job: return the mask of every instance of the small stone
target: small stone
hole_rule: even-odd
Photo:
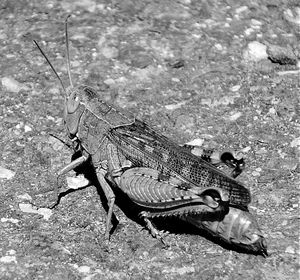
[[[80,175],[76,177],[67,177],[67,183],[69,188],[73,189],[77,189],[88,185],[89,183],[89,181],[82,175]]]
[[[7,91],[17,93],[21,90],[24,89],[24,90],[28,90],[28,87],[20,83],[11,77],[4,77],[1,79],[2,85]]]
[[[240,151],[243,153],[247,153],[252,149],[250,148],[252,147],[248,146],[244,148]]]
[[[219,51],[222,51],[223,50],[223,46],[221,44],[217,43],[217,45],[216,43],[214,47]]]
[[[283,14],[284,14],[284,16],[285,20],[292,24],[297,25],[299,28],[300,26],[300,7],[296,7],[293,11],[290,9],[285,10]]]
[[[31,201],[32,199],[32,198],[28,193],[24,193],[24,194],[19,195],[16,197],[20,200],[24,201],[28,200],[26,201]]]
[[[296,56],[290,48],[286,47],[279,46],[275,45],[268,44],[267,50],[268,58],[274,63],[278,63],[281,65],[285,65],[287,64],[292,65],[296,65],[298,61]]]
[[[28,132],[32,131],[32,128],[30,126],[26,125],[25,124],[24,129],[25,133]]]
[[[242,6],[237,8],[236,7],[235,13],[238,14],[248,11],[248,7],[246,6]]]
[[[241,112],[237,112],[228,117],[228,120],[231,121],[235,121],[242,116],[242,113]]]
[[[290,144],[291,147],[296,147],[300,146],[300,137],[296,138],[294,138]]]
[[[90,271],[90,267],[88,266],[83,265],[85,266],[80,266],[77,268],[80,273],[89,273]]]
[[[0,179],[5,179],[10,180],[13,176],[14,178],[15,172],[10,170],[3,167],[0,167]]]
[[[174,77],[170,80],[172,80],[172,82],[179,83],[180,81],[180,79]]]
[[[2,223],[9,222],[14,223],[12,224],[16,224],[20,221],[19,220],[11,218],[1,218],[1,220],[0,220]]]
[[[190,142],[186,143],[185,144],[185,145],[194,146],[202,146],[204,142],[204,139],[196,138],[198,139],[191,140]]]
[[[184,101],[182,102],[181,102],[174,104],[165,105],[165,108],[168,110],[174,110],[179,108],[187,102]]]
[[[272,115],[276,115],[276,111],[275,108],[271,107],[268,112],[268,114]]]
[[[115,80],[111,78],[109,78],[103,81],[106,85],[111,86],[115,84]]]
[[[267,59],[268,56],[266,51],[267,49],[267,47],[263,44],[257,41],[254,41],[249,43],[243,54],[245,61],[250,61],[257,62],[264,59]]]
[[[235,92],[240,91],[238,90],[242,87],[240,85],[236,85],[234,86],[233,86],[229,89],[233,92]]]
[[[291,254],[295,254],[295,250],[292,246],[288,246],[285,251],[285,253]]]
[[[260,176],[260,172],[254,171],[253,170],[252,175],[253,177],[257,177]]]
[[[0,262],[5,263],[9,263],[13,262],[17,263],[16,258],[15,256],[4,256],[0,258]]]
[[[262,22],[255,19],[251,19],[251,26],[255,29],[259,29],[261,27],[262,23]]]
[[[38,214],[42,215],[45,220],[50,220],[48,219],[52,216],[53,212],[52,209],[46,208],[39,208],[37,212]]]
[[[26,213],[39,214],[43,216],[45,220],[48,220],[52,214],[52,210],[48,208],[38,208],[35,206],[29,203],[19,203],[19,207],[22,212]]]
[[[117,58],[119,54],[119,52],[117,48],[113,47],[103,47],[101,50],[102,55],[108,59]]]
[[[250,28],[245,29],[244,33],[246,36],[250,36],[254,31],[254,29],[250,27]]]

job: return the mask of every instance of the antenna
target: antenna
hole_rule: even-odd
[[[72,15],[68,15],[65,21],[65,32],[66,48],[67,64],[67,69],[70,85],[73,89],[72,77],[71,79],[71,73],[70,68],[71,70],[70,63],[69,49],[69,45],[68,28],[68,18]]]
[[[33,41],[43,56],[46,60],[47,62],[50,66],[52,70],[58,79],[65,93],[66,93],[66,90],[64,85],[61,79],[53,66],[44,52],[39,45],[36,40],[33,40]]]

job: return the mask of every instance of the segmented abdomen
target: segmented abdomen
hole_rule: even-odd
[[[234,207],[230,207],[228,212],[223,219],[219,220],[206,220],[203,216],[193,215],[189,215],[181,218],[199,228],[203,229],[227,242],[227,243],[235,245],[241,248],[267,256],[267,247],[266,242],[260,230],[257,222],[254,216],[250,213]]]

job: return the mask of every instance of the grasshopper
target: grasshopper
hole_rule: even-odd
[[[96,90],[88,86],[82,85],[74,87],[72,81],[70,67],[68,32],[68,17],[65,22],[65,30],[67,57],[67,65],[70,87],[65,88],[62,81],[49,60],[36,41],[34,41],[60,82],[65,93],[64,124],[75,154],[80,155],[57,173],[59,177],[87,162],[90,162],[95,171],[108,203],[108,210],[106,224],[105,239],[108,240],[115,199],[115,194],[111,185],[116,186],[126,193],[134,202],[142,204],[148,211],[142,211],[141,215],[146,225],[154,236],[161,237],[152,225],[150,219],[155,216],[188,216],[198,215],[201,220],[208,216],[212,221],[220,217],[224,217],[229,210],[229,205],[246,208],[251,199],[249,190],[240,183],[219,170],[213,165],[191,153],[186,147],[182,147],[156,131],[147,124],[137,119],[129,113],[103,101]],[[147,188],[151,182],[145,182],[139,187],[133,183],[127,184],[126,179],[130,171],[136,171],[136,168],[146,168],[149,172],[149,176],[160,183],[148,189],[148,193],[144,192]],[[131,187],[133,191],[144,193],[144,197],[137,199],[127,190]]]

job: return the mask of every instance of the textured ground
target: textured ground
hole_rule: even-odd
[[[0,74],[2,85],[0,95],[0,166],[7,169],[0,169],[0,279],[297,279],[299,274],[299,102],[299,71],[292,56],[299,57],[300,17],[296,15],[298,1],[223,1],[219,0],[209,1],[137,1],[131,0],[101,1],[87,0],[65,1],[10,1],[1,1],[0,18],[1,59]],[[105,251],[104,243],[105,213],[95,187],[84,188],[66,195],[54,211],[35,212],[28,207],[29,202],[50,202],[54,195],[46,191],[52,187],[56,172],[70,160],[71,152],[48,133],[65,137],[62,121],[63,111],[63,95],[58,82],[32,42],[33,38],[39,41],[67,85],[67,79],[64,55],[64,19],[71,13],[69,33],[72,76],[76,84],[86,83],[101,91],[104,99],[128,110],[157,127],[166,135],[180,143],[195,139],[202,139],[207,147],[243,151],[248,166],[239,179],[249,187],[253,197],[250,209],[257,218],[268,242],[270,257],[266,258],[229,251],[200,236],[187,232],[167,235],[170,246],[167,250],[136,222],[126,217],[120,209],[115,210],[121,223],[112,236],[110,252]],[[258,51],[258,57],[249,59],[246,52],[248,44],[254,41],[283,47],[289,60],[282,54],[277,61],[259,57],[264,51]]]

